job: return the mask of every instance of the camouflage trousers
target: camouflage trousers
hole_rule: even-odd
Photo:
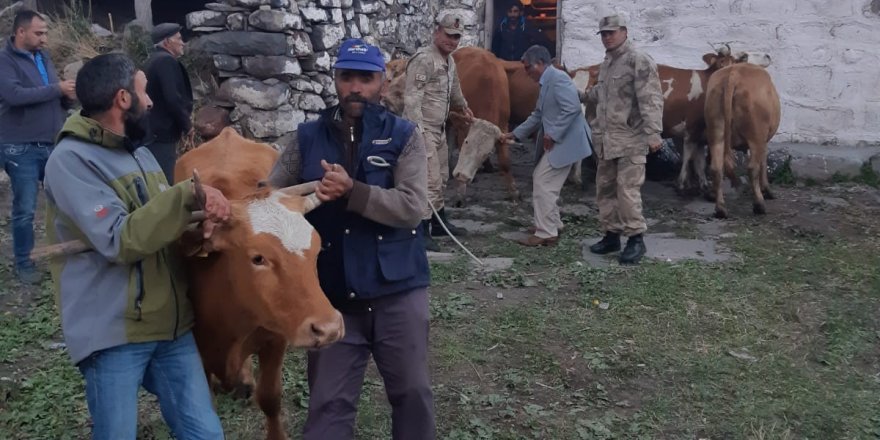
[[[445,132],[437,132],[425,130],[423,133],[426,145],[427,161],[427,180],[428,200],[433,207],[438,211],[444,207],[444,193],[449,176],[449,151]],[[426,211],[423,216],[423,219],[429,219],[432,213],[430,205],[426,205]]]
[[[597,194],[597,201],[600,224],[603,231],[620,233],[627,237],[643,233],[648,229],[642,213],[642,201],[640,191],[645,179],[645,170],[646,156],[638,155],[607,160],[603,159],[597,159],[598,165],[596,178]]]

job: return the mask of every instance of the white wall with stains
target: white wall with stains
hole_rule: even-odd
[[[713,50],[710,44],[729,42],[734,51],[761,51],[771,55],[772,63],[768,68],[782,99],[782,123],[773,142],[803,142],[836,145],[880,145],[880,0],[561,0],[563,28],[562,59],[569,68],[601,63],[605,51],[596,33],[598,19],[609,12],[622,11],[630,16],[629,36],[631,40],[646,51],[659,63],[682,68],[703,68],[702,55]]]

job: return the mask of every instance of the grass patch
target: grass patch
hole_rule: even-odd
[[[484,246],[508,253],[516,260],[509,270],[487,274],[472,270],[466,258],[432,264],[431,319],[431,360],[439,439],[531,439],[778,438],[876,438],[880,432],[880,323],[876,320],[880,309],[880,249],[874,240],[850,241],[820,236],[796,237],[767,228],[740,227],[728,242],[740,257],[735,263],[715,264],[646,262],[639,267],[592,268],[579,263],[581,237],[595,233],[595,222],[567,219],[570,228],[557,247],[527,251],[496,239]],[[43,294],[26,317],[0,317],[0,368],[15,367],[22,372],[0,405],[0,438],[81,438],[89,435],[81,379],[62,353],[41,348],[58,333],[50,296]],[[357,422],[357,438],[390,438],[390,411],[380,378],[370,366],[361,397]],[[304,352],[291,349],[285,361],[283,407],[289,436],[299,437],[308,401]],[[219,395],[216,403],[229,439],[263,438],[263,415],[255,405]],[[170,438],[153,399],[142,400],[140,438],[163,439]],[[490,299],[476,289],[481,285],[504,292],[505,300]],[[532,292],[528,300],[507,302],[521,292]]]

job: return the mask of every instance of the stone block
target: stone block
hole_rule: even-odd
[[[260,79],[275,78],[289,78],[301,74],[302,70],[296,58],[281,56],[258,56],[254,57],[243,57],[242,62],[245,71],[250,75]]]
[[[296,130],[298,124],[305,121],[305,113],[301,110],[295,109],[287,103],[276,110],[268,111],[254,110],[244,116],[245,126],[252,135],[257,138],[270,138],[279,137]]]
[[[227,28],[232,31],[242,31],[246,30],[247,19],[245,13],[231,13],[227,18]]]
[[[303,29],[303,19],[299,14],[295,14],[279,10],[268,10],[263,9],[253,12],[249,17],[249,24],[255,28],[271,32],[280,32],[290,30],[299,30]]]
[[[326,25],[318,25],[314,26],[311,36],[311,40],[314,51],[322,51],[332,49],[341,42],[345,35],[345,31],[342,25],[335,24],[330,24]]]
[[[274,110],[287,103],[290,95],[290,90],[287,84],[281,83],[271,85],[249,78],[232,78],[223,82],[218,93],[220,99],[226,99],[238,103],[242,103],[256,109],[267,110]]]
[[[288,49],[286,35],[278,33],[233,31],[225,31],[202,36],[199,46],[201,50],[211,53],[248,56],[259,55],[285,55]]]
[[[224,27],[226,24],[226,13],[208,10],[204,10],[202,11],[197,11],[186,14],[186,24],[187,28],[192,29],[199,27]]]
[[[294,33],[286,37],[289,50],[288,55],[296,57],[303,57],[311,55],[313,52],[313,47],[309,35],[304,32],[294,32]]]
[[[228,55],[222,54],[213,55],[213,61],[216,68],[223,71],[233,71],[238,70],[241,66],[241,61],[239,57]]]

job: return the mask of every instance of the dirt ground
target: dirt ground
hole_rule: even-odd
[[[620,267],[613,258],[592,258],[583,248],[599,237],[593,188],[564,187],[561,203],[566,230],[557,248],[527,249],[512,242],[531,222],[531,154],[523,149],[514,151],[514,174],[523,199],[518,204],[507,200],[499,174],[477,174],[465,208],[448,208],[450,219],[474,232],[461,241],[489,265],[481,267],[472,262],[447,238],[440,241],[446,254],[432,255],[432,372],[441,439],[604,438],[874,438],[880,435],[880,417],[869,409],[880,407],[880,278],[875,272],[880,246],[880,189],[850,183],[774,186],[778,198],[767,201],[767,216],[753,216],[747,189],[727,192],[730,220],[714,220],[712,204],[701,199],[678,197],[670,182],[647,182],[643,190],[644,210],[649,226],[649,257],[639,268]],[[26,383],[65,388],[73,400],[82,399],[75,370],[63,364],[63,350],[46,347],[59,341],[57,319],[27,345],[10,343],[17,353],[0,360],[0,376],[15,384]],[[0,181],[0,314],[8,323],[30,329],[34,319],[54,310],[45,304],[49,285],[31,288],[12,281],[9,184]],[[390,420],[379,376],[371,366],[360,405],[358,429],[359,438],[390,438]],[[288,432],[297,439],[307,395],[301,353],[291,351],[285,366],[285,403]],[[259,410],[221,395],[218,405],[229,438],[261,438],[262,420]],[[81,405],[65,406],[61,415],[21,438],[39,438],[44,433],[87,432],[87,413]],[[24,425],[28,406],[43,407],[42,398],[15,386],[0,403],[15,410],[15,416],[0,417],[0,434]],[[168,438],[157,409],[151,402],[141,409],[141,438]],[[65,379],[36,380],[34,371],[42,369]],[[58,361],[48,366],[41,354],[50,350]],[[44,237],[42,200],[37,235]]]

